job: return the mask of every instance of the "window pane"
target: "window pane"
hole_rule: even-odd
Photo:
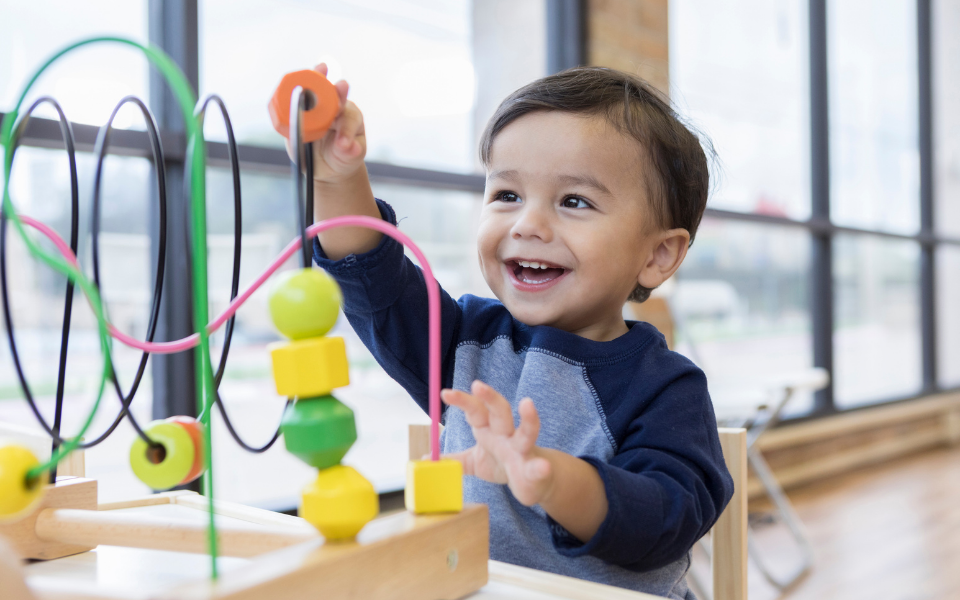
[[[222,95],[231,113],[240,142],[282,147],[282,138],[273,131],[265,106],[284,72],[309,68],[322,61],[329,63],[331,80],[345,79],[351,83],[350,97],[364,113],[369,160],[464,172],[476,170],[475,139],[498,100],[518,86],[544,74],[545,41],[543,1],[474,3],[464,0],[429,2],[379,0],[315,5],[291,0],[268,2],[261,0],[205,0],[201,6],[201,90]],[[209,132],[213,140],[224,136],[213,121]]]
[[[342,315],[331,334],[346,338],[351,385],[334,393],[356,412],[359,439],[344,461],[357,467],[381,492],[403,488],[407,451],[407,424],[429,422],[427,417],[400,387],[379,367]],[[427,255],[442,286],[455,297],[465,293],[488,293],[476,265],[475,243],[476,219],[482,199],[476,194],[374,184],[375,193],[395,206],[403,231],[415,239]],[[240,309],[221,392],[229,414],[240,435],[249,443],[257,446],[268,440],[276,428],[285,402],[275,392],[267,344],[281,339],[272,326],[266,304],[269,282]],[[282,442],[261,455],[249,454],[231,440],[218,415],[214,420],[217,495],[226,500],[274,506],[293,506],[303,485],[315,475],[315,471],[285,451]],[[296,233],[292,187],[288,178],[256,174],[242,175],[244,213],[241,291],[256,277]],[[233,236],[231,177],[228,171],[211,168],[207,183],[210,196],[210,254],[211,300],[215,314],[225,307],[229,294]],[[222,332],[214,336],[214,356],[219,356]],[[296,255],[284,267],[298,268]]]
[[[149,208],[150,164],[144,159],[110,156],[104,170],[100,248],[101,294],[113,323],[123,331],[142,339],[147,328],[153,279],[148,228],[156,224],[156,208]],[[29,384],[48,423],[53,422],[66,279],[32,258],[11,226],[8,230],[8,281],[18,350]],[[64,239],[69,240],[70,215],[69,170],[64,152],[31,148],[18,149],[11,180],[11,197],[19,212],[38,219],[53,227]],[[79,430],[93,406],[102,365],[94,315],[78,290],[74,296],[62,433],[71,436]],[[145,494],[149,490],[135,478],[127,462],[128,451],[136,433],[126,420],[103,443],[86,452],[87,474],[100,480],[99,492],[101,501]],[[20,425],[41,431],[22,394],[6,338],[0,345],[0,422]],[[88,275],[92,272],[89,235],[90,199],[94,165],[92,154],[79,154],[78,163],[81,196],[80,233],[80,261]],[[125,393],[129,389],[142,355],[121,344],[113,344],[114,366]],[[111,424],[120,407],[115,391],[108,387],[86,439],[93,440]],[[140,423],[150,422],[152,410],[151,368],[149,362],[131,409]]]
[[[732,3],[707,0],[670,0],[670,93],[680,112],[711,139],[719,156],[719,169],[712,170],[719,183],[708,204],[714,208],[759,213],[803,219],[810,215],[807,17],[807,2],[800,0],[736,0]]]
[[[909,233],[919,229],[919,164],[918,141],[916,3],[909,0],[836,0],[828,3],[828,54],[831,184],[831,218],[839,224]]]
[[[919,317],[919,247],[916,243],[868,236],[839,235],[835,238],[833,263],[835,293],[834,370],[835,398],[838,408],[896,398],[918,392],[921,385],[921,359]]]
[[[809,236],[803,229],[761,225],[716,219],[705,219],[685,261],[678,272],[671,296],[671,305],[679,332],[676,349],[697,362],[706,371],[719,415],[729,412],[724,403],[738,403],[738,393],[755,394],[758,374],[788,374],[812,367],[811,330],[808,304],[809,286]],[[791,400],[786,412],[796,414],[809,411],[812,397],[808,394]]]
[[[26,81],[40,65],[56,51],[79,39],[110,33],[143,41],[147,38],[146,4],[145,0],[92,0],[86,3],[67,0],[49,0],[42,2],[23,2],[16,0],[0,0],[0,14],[6,26],[0,45],[0,112],[13,108]],[[43,94],[52,95],[60,102],[71,121],[99,125],[105,123],[117,101],[127,94],[135,94],[146,100],[148,87],[148,69],[146,60],[134,49],[116,44],[98,44],[71,52],[47,70],[45,74],[35,85],[27,102]],[[134,112],[117,120],[117,127],[143,127]],[[40,109],[38,116],[56,116],[50,109]]]
[[[933,80],[933,112],[935,228],[939,234],[960,237],[960,63],[957,59],[960,54],[960,37],[956,33],[960,28],[960,3],[948,0],[934,0],[932,24]]]
[[[956,278],[960,270],[960,247],[949,245],[942,245],[936,250],[936,262],[937,302],[936,306],[937,332],[938,384],[946,388],[960,386],[960,309],[960,279]]]

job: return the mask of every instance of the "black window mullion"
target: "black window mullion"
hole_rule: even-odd
[[[918,83],[918,138],[920,170],[920,208],[921,236],[928,241],[921,246],[920,296],[922,365],[922,389],[924,393],[937,392],[936,303],[935,260],[933,188],[932,96],[931,61],[932,52],[931,19],[931,0],[917,0]]]
[[[165,160],[168,199],[167,265],[157,338],[161,340],[181,339],[194,332],[188,227],[189,199],[186,189],[185,148],[176,148]],[[193,88],[198,89],[198,0],[149,0],[149,41],[164,50],[183,71]],[[174,354],[153,356],[153,412],[155,419],[176,415],[197,415],[195,373],[195,352],[188,351]],[[183,143],[184,122],[180,108],[162,77],[155,69],[150,73],[150,104],[160,127],[165,131],[180,134],[179,141]],[[151,248],[153,256],[157,251],[156,235],[152,233]]]
[[[586,0],[546,0],[546,14],[547,74],[553,74],[574,67],[586,65]]]
[[[831,375],[829,384],[815,395],[813,413],[826,414],[835,411],[833,372],[833,320],[832,235],[830,226],[830,189],[827,40],[826,0],[809,0],[810,119],[811,185],[811,222],[822,226],[812,228],[811,285],[811,310],[813,355],[814,365],[826,369]]]

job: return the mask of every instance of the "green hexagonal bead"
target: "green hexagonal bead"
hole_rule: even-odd
[[[337,319],[342,297],[339,285],[323,270],[308,268],[284,272],[279,276],[270,293],[268,302],[270,314],[275,325],[282,334],[291,339],[298,340],[323,336],[332,328]]]
[[[326,396],[298,400],[288,407],[282,419],[281,428],[287,450],[311,466],[322,469],[338,464],[357,439],[354,412],[334,397]]]

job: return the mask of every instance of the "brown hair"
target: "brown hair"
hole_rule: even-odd
[[[480,141],[480,159],[485,166],[489,164],[494,139],[511,122],[524,115],[539,111],[559,111],[594,116],[602,116],[620,132],[637,140],[656,177],[644,177],[654,214],[662,229],[682,228],[689,231],[691,245],[706,205],[709,188],[709,173],[706,155],[698,137],[679,117],[659,91],[640,78],[617,70],[599,67],[577,67],[539,79],[517,90],[503,101],[489,121]],[[642,303],[649,297],[651,290],[638,284],[627,300]]]

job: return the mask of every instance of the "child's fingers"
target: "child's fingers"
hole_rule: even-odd
[[[344,113],[347,107],[347,97],[349,90],[349,83],[344,80],[339,80],[334,86],[337,92],[340,106],[338,113],[338,117]],[[322,62],[314,67],[314,70],[327,77],[328,73],[328,66]]]
[[[539,416],[533,402],[530,398],[525,398],[520,402],[518,410],[520,417],[520,424],[518,430],[519,441],[521,446],[520,451],[525,453],[530,450],[535,444],[539,433],[540,425]]]
[[[463,474],[472,476],[476,475],[475,447],[458,453],[446,454],[441,457],[444,459],[449,459],[458,460],[463,465]]]
[[[482,428],[488,426],[488,412],[486,407],[480,399],[468,393],[452,389],[446,389],[441,391],[441,397],[446,404],[457,407],[464,411],[468,424],[473,428]]]
[[[534,482],[543,480],[549,477],[551,466],[549,461],[543,458],[536,458],[526,462],[524,466],[524,474],[529,481]]]
[[[336,90],[337,90],[341,107],[345,106],[347,102],[347,97],[349,89],[349,84],[344,80],[339,80],[335,85]]]
[[[356,105],[351,102],[346,104],[344,109],[336,124],[337,134],[336,143],[341,151],[348,151],[354,144],[355,138],[362,133],[363,125],[363,117]]]
[[[510,436],[514,431],[514,422],[512,410],[509,403],[505,398],[490,386],[476,379],[472,384],[471,389],[475,396],[482,400],[488,410],[490,427],[493,432],[499,435]]]

